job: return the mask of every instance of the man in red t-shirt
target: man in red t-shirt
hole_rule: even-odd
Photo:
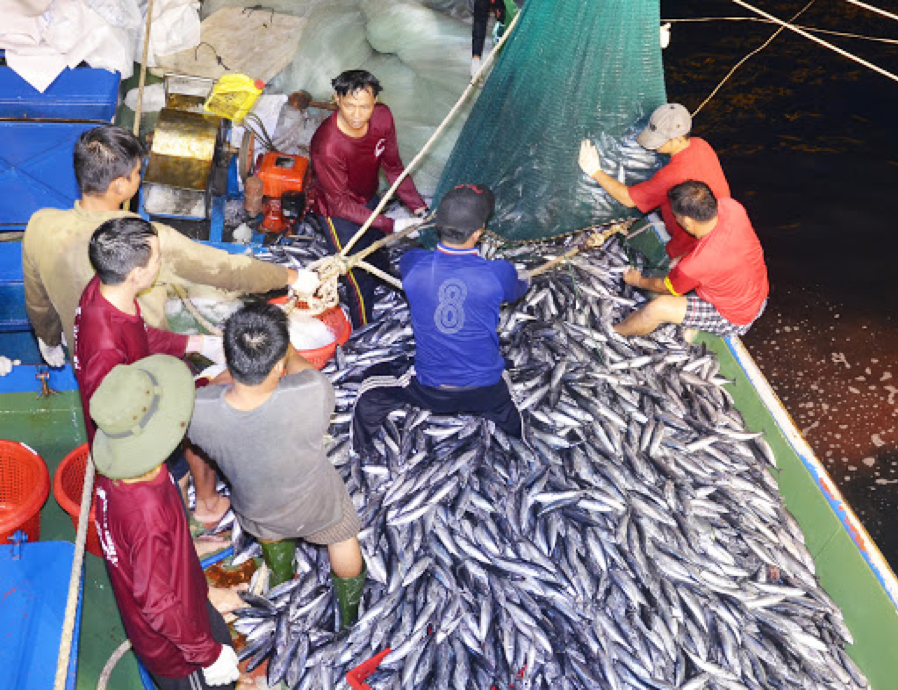
[[[337,254],[352,239],[380,201],[376,194],[379,184],[379,173],[382,168],[391,185],[403,172],[405,168],[400,157],[392,114],[387,106],[376,102],[382,86],[374,76],[364,70],[352,70],[341,73],[333,82],[337,111],[320,125],[311,142],[310,153],[315,175],[314,209],[331,251]],[[419,222],[427,213],[427,206],[408,176],[397,189],[398,196],[417,218],[394,220],[385,216],[378,217],[362,238],[353,246],[351,253],[356,253],[376,242],[380,233],[388,234]],[[352,270],[344,279],[353,327],[361,327],[368,323],[372,315],[374,289],[378,280],[364,270]],[[367,257],[367,262],[385,272],[389,272],[389,258],[382,249]]]
[[[696,241],[695,245],[664,278],[647,278],[631,267],[622,278],[628,284],[660,295],[615,326],[615,331],[624,336],[649,334],[663,323],[681,324],[687,330],[703,330],[723,336],[743,335],[760,315],[765,307],[769,289],[763,251],[744,208],[735,200],[728,198],[717,200],[707,184],[695,181],[687,181],[672,188],[668,193],[671,209],[678,222]]]
[[[654,111],[647,126],[636,138],[638,143],[645,148],[670,156],[669,163],[644,182],[629,187],[615,178],[601,170],[599,156],[595,146],[590,140],[584,140],[581,145],[579,162],[582,170],[597,182],[613,198],[628,208],[636,207],[644,214],[659,208],[670,239],[666,246],[668,257],[673,260],[683,256],[695,246],[696,241],[677,221],[672,212],[667,196],[668,191],[676,185],[688,180],[706,182],[717,199],[730,196],[730,190],[716,153],[704,139],[690,136],[692,121],[688,110],[680,104],[665,104]]]

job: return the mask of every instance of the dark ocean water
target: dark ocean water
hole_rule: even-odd
[[[743,340],[799,428],[894,569],[898,569],[898,468],[898,303],[895,286],[898,273],[898,83],[787,30],[744,64],[695,118],[694,131],[717,149],[734,197],[746,206],[765,250],[772,286],[767,312]],[[664,53],[668,98],[695,110],[739,59],[761,45],[777,27],[752,21],[674,22],[671,45]],[[817,0],[795,23],[806,26],[898,40],[898,22],[839,0]],[[725,0],[662,2],[662,17],[667,19],[752,15],[748,10]],[[820,37],[898,75],[898,46],[834,36]],[[808,3],[758,0],[751,4],[785,20]],[[896,13],[898,5],[894,0],[871,0],[871,4]]]

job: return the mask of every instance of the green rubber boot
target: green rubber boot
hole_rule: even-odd
[[[363,565],[363,571],[358,575],[351,578],[340,578],[331,573],[334,590],[340,615],[341,630],[344,630],[352,625],[356,620],[365,582],[367,571],[367,567]]]
[[[260,542],[264,561],[271,571],[269,583],[270,589],[294,577],[294,569],[293,562],[295,550],[295,542],[289,539],[272,542]]]

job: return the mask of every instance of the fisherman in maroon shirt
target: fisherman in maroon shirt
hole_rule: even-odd
[[[96,428],[92,453],[98,474],[96,496],[98,531],[108,574],[124,626],[135,652],[160,690],[199,690],[212,687],[232,688],[239,677],[238,661],[226,623],[208,600],[209,589],[190,536],[186,515],[173,480],[163,462],[180,443],[193,413],[194,383],[187,365],[175,358],[161,353],[132,364],[115,366],[101,382],[89,402]]]
[[[379,170],[383,170],[391,184],[402,174],[405,168],[400,157],[392,114],[387,106],[376,102],[382,87],[374,76],[363,70],[349,70],[332,80],[338,110],[321,124],[312,139],[310,152],[315,176],[314,209],[332,253],[338,253],[354,237],[378,203]],[[366,233],[353,247],[351,253],[355,253],[373,244],[380,237],[377,231],[388,234],[418,222],[429,212],[411,177],[407,177],[397,189],[398,196],[417,218],[394,220],[384,216],[378,217]],[[363,269],[348,272],[345,282],[353,326],[359,327],[368,323],[372,315],[374,290],[377,280]],[[388,256],[383,249],[366,258],[369,263],[387,273],[390,269]]]
[[[149,326],[143,321],[136,296],[154,284],[161,265],[159,239],[154,225],[138,217],[119,217],[104,222],[92,234],[88,250],[90,261],[97,274],[88,284],[83,293],[75,316],[73,366],[80,390],[88,441],[92,443],[96,429],[90,414],[90,398],[108,372],[116,365],[133,363],[151,354],[161,353],[181,357],[187,352],[198,352],[212,360],[223,363],[224,359],[220,338],[212,336],[190,336],[159,330]],[[187,457],[194,480],[198,507],[221,515],[229,508],[229,500],[216,492],[217,473],[198,455],[188,452]],[[172,460],[172,469],[176,480],[186,479],[187,464],[179,452]]]

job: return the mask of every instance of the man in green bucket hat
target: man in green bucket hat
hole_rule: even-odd
[[[192,416],[194,400],[194,380],[187,366],[174,356],[157,354],[127,365],[116,365],[105,377],[90,399],[90,411],[97,428],[91,453],[98,472],[96,495],[97,528],[108,573],[123,622],[134,651],[161,690],[192,690],[215,687],[234,688],[239,675],[238,662],[226,623],[208,600],[208,586],[191,538],[185,511],[178,490],[164,462],[182,440]]]

